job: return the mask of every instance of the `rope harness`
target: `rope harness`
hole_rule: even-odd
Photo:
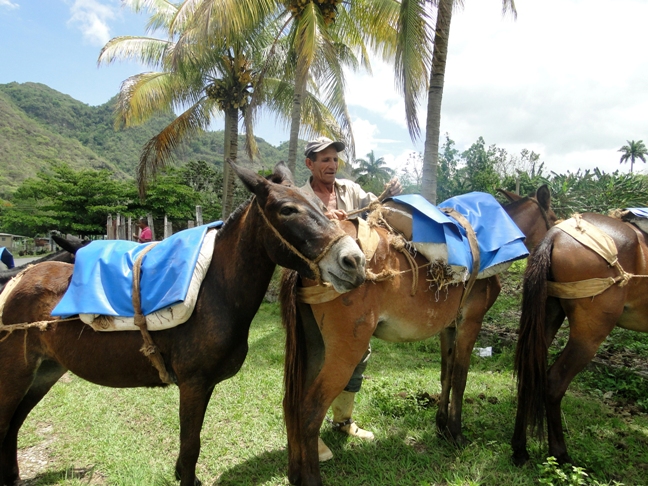
[[[576,214],[571,218],[560,223],[556,227],[572,237],[580,243],[598,254],[620,273],[617,277],[595,278],[571,282],[547,282],[547,291],[549,296],[565,299],[574,299],[597,296],[612,286],[617,284],[621,287],[627,285],[632,278],[647,278],[648,275],[637,275],[626,272],[618,261],[618,252],[615,242],[610,236],[594,225],[582,219],[581,214]]]
[[[372,202],[369,206],[347,213],[350,215],[360,213],[368,210],[372,211],[369,217],[370,226],[383,226],[388,231],[389,245],[403,254],[410,266],[408,270],[397,271],[387,268],[376,274],[367,268],[366,275],[366,280],[372,282],[384,281],[409,272],[413,274],[411,290],[411,296],[415,295],[418,284],[418,274],[420,269],[431,266],[432,262],[422,265],[417,264],[409,249],[409,243],[398,231],[391,227],[383,217],[379,200]],[[451,208],[440,208],[444,213],[452,217],[463,227],[466,232],[473,257],[473,265],[470,276],[465,286],[457,313],[458,318],[477,278],[480,266],[480,255],[476,235],[473,228],[465,217]],[[342,295],[331,288],[325,288],[318,285],[314,286],[297,288],[299,301],[309,304],[319,304],[329,302]],[[365,248],[367,237],[361,237],[363,224],[368,225],[364,221],[358,220],[358,244],[367,255]],[[371,231],[376,232],[372,227]]]
[[[318,264],[328,253],[337,242],[346,235],[344,232],[340,231],[340,233],[330,241],[318,257],[312,260],[304,255],[284,238],[275,227],[267,218],[256,197],[253,197],[259,210],[259,212],[267,226],[272,230],[274,234],[284,246],[306,263],[315,276],[313,280],[317,281],[318,285],[326,286],[330,286],[328,282],[323,282]]]

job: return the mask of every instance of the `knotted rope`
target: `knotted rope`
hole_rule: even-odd
[[[144,343],[140,351],[148,358],[158,371],[160,379],[163,383],[172,384],[175,382],[167,370],[163,359],[148,330],[146,318],[142,313],[141,304],[140,286],[141,272],[141,264],[144,257],[158,242],[150,244],[138,254],[133,266],[132,302],[134,310],[134,322],[139,328],[143,338]]]

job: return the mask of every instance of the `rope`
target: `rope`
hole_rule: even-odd
[[[141,272],[141,264],[144,257],[157,243],[152,243],[139,253],[134,263],[133,272],[132,302],[134,310],[134,322],[139,328],[143,338],[144,343],[140,351],[148,358],[158,371],[161,382],[168,384],[173,384],[174,382],[167,370],[163,359],[148,330],[146,318],[142,313],[141,304],[140,286]]]
[[[286,240],[283,237],[267,218],[256,197],[254,198],[262,218],[278,239],[292,252],[304,261],[315,276],[318,285],[327,286],[330,284],[323,282],[318,264],[326,255],[333,246],[342,238],[347,235],[343,232],[342,232],[330,241],[318,257],[313,260],[311,260],[305,256],[296,248]]]
[[[440,208],[442,212],[454,218],[466,231],[468,238],[469,244],[473,258],[473,267],[468,281],[464,288],[464,290],[458,310],[458,315],[460,314],[466,300],[476,281],[480,266],[480,254],[476,236],[473,228],[465,217],[454,209],[445,207],[447,208]]]
[[[14,331],[22,330],[26,330],[32,328],[37,328],[42,331],[45,331],[50,324],[78,320],[77,316],[69,318],[63,319],[44,320],[46,321],[27,322],[14,324],[4,324],[0,325],[0,332],[6,332],[7,334],[0,339],[0,342],[2,342],[8,338]]]

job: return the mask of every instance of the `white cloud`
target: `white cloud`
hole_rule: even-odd
[[[9,9],[14,9],[19,8],[19,5],[16,3],[11,2],[11,0],[0,0],[0,7],[5,7]]]
[[[68,23],[77,27],[82,33],[85,40],[93,45],[102,46],[106,44],[111,37],[110,30],[108,22],[116,17],[116,13],[113,7],[99,2],[96,0],[75,0],[70,10],[71,16]]]

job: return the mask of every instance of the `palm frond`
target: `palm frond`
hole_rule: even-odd
[[[202,132],[208,128],[212,111],[217,107],[209,98],[203,98],[176,118],[159,133],[147,142],[140,157],[137,173],[137,179],[140,196],[144,198],[149,180],[162,168],[166,166],[179,146],[191,136]]]

